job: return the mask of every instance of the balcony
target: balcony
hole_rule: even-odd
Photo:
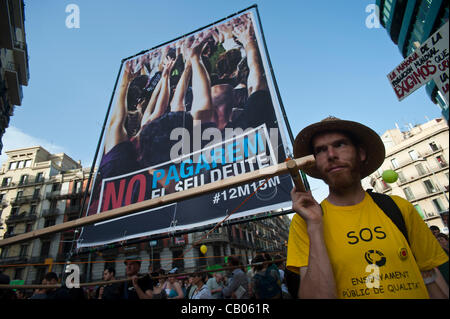
[[[57,208],[48,208],[50,209],[46,209],[42,211],[42,217],[47,217],[56,216],[60,214],[60,210]]]
[[[448,192],[449,191],[444,188],[437,188],[437,187],[433,190],[431,190],[426,192],[422,192],[418,194],[414,194],[414,197],[407,200],[411,201],[411,203],[414,203],[421,200],[438,195],[440,195],[444,192]]]
[[[19,83],[26,86],[28,85],[29,75],[28,61],[28,57],[27,50],[25,42],[19,41],[15,41],[14,44],[14,48],[13,52],[14,56],[14,60],[16,63],[18,67],[18,71],[20,72],[19,77]]]
[[[11,200],[11,205],[20,205],[28,203],[38,202],[41,200],[40,196],[36,196],[32,195],[30,196],[21,196],[17,198]]]
[[[21,78],[20,67],[14,63],[8,62],[5,66],[5,78],[8,89],[8,94],[11,104],[20,106],[23,96],[23,92],[21,84],[20,86]]]
[[[35,221],[37,217],[37,216],[35,213],[31,214],[26,213],[22,213],[20,214],[14,215],[10,215],[6,221],[6,224],[18,223],[25,222]]]
[[[22,187],[35,186],[41,184],[43,184],[45,181],[46,180],[42,177],[38,179],[37,176],[27,176],[29,177],[25,180],[21,181],[20,180],[18,184],[17,182],[17,187]]]
[[[198,232],[193,234],[193,242],[196,242],[200,240],[205,244],[209,243],[220,242],[229,242],[228,236],[226,232],[224,231],[221,233],[216,233],[214,232],[208,235],[207,237],[203,238],[206,234],[205,232]]]
[[[1,258],[0,260],[0,264],[4,265],[15,264],[23,264],[28,262],[29,261],[29,257],[25,256],[13,256],[11,257]]]

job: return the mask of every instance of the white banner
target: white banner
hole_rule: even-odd
[[[439,78],[437,85],[443,94],[448,94],[448,81],[449,39],[448,35],[449,31],[448,21],[436,32],[392,71],[387,76],[397,96],[400,101],[431,80]]]

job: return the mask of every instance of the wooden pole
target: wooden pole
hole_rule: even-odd
[[[233,186],[240,185],[258,179],[264,179],[290,172],[286,162],[279,164],[263,168],[259,170],[235,176],[222,180],[182,191],[169,194],[162,197],[155,198],[132,204],[96,214],[84,217],[56,225],[36,230],[5,239],[0,240],[0,247],[31,240],[42,236],[60,232],[116,218],[138,212],[184,200]],[[314,156],[310,155],[301,158],[290,160],[295,162],[295,166],[299,168],[315,165]]]
[[[292,178],[297,191],[304,192],[306,192],[306,190],[301,178],[300,173],[299,175],[299,170],[295,161],[293,160],[289,160],[286,165]]]

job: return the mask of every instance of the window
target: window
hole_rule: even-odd
[[[35,182],[38,183],[43,181],[43,173],[41,172],[39,172],[36,176]]]
[[[445,211],[445,207],[444,207],[440,198],[437,198],[432,200],[433,204],[436,209],[437,213],[441,213],[441,212]]]
[[[396,159],[394,158],[392,158],[391,161],[392,166],[394,169],[399,167],[399,165]]]
[[[432,152],[438,151],[439,149],[436,143],[435,142],[431,142],[430,144],[429,142],[430,149],[431,147]]]
[[[36,205],[31,205],[30,210],[30,215],[32,215],[36,214]]]
[[[7,233],[11,235],[15,234],[14,231],[14,226],[8,226]]]
[[[418,153],[414,150],[409,151],[408,153],[410,157],[413,161],[418,159],[419,157]]]
[[[26,185],[28,182],[28,175],[22,175],[19,182],[19,185]]]
[[[424,183],[427,193],[430,194],[436,192],[436,190],[432,182],[430,181],[432,180],[426,180],[422,183]]]
[[[26,160],[25,162],[25,166],[26,168],[31,167],[31,160]]]
[[[55,210],[57,207],[57,200],[52,200],[50,203],[50,210]]]
[[[11,182],[12,178],[10,177],[5,177],[4,179],[3,177],[2,183],[2,187],[7,187],[11,185]]]
[[[29,245],[28,244],[24,244],[20,246],[20,251],[19,256],[21,257],[25,257],[27,254]]]
[[[402,171],[398,171],[397,174],[398,172],[398,178],[400,183],[402,183],[406,182],[406,179]]]
[[[25,165],[25,161],[19,161],[18,163],[18,167],[19,169],[24,168]]]
[[[423,220],[425,217],[425,215],[421,207],[419,207],[421,206],[417,204],[415,205],[414,206],[414,207],[422,218]]]
[[[403,190],[407,200],[413,200],[414,198],[414,196],[410,188],[408,187],[404,188]]]
[[[18,191],[16,195],[16,200],[20,200],[23,195],[23,191]]]
[[[443,168],[447,166],[447,164],[443,157],[444,156],[439,155],[441,156],[437,156],[436,159],[438,163],[440,168]]]
[[[13,216],[17,215],[19,210],[19,207],[15,206],[16,207],[12,207],[10,215]]]
[[[59,191],[60,189],[60,183],[53,183],[52,186],[52,192]]]
[[[10,171],[11,170],[15,170],[17,167],[18,162],[11,162],[9,166]]]
[[[391,188],[384,180],[381,180],[381,182],[383,190],[385,190]]]
[[[421,176],[426,174],[426,172],[425,168],[424,168],[422,163],[418,163],[420,164],[415,165],[417,171],[420,177]]]
[[[33,193],[32,199],[35,200],[39,198],[40,190],[40,188],[36,188]]]
[[[77,181],[74,186],[73,193],[80,193],[81,191],[81,185],[82,185],[81,181]]]
[[[27,225],[26,223],[26,228],[25,232],[27,233],[32,231],[32,228],[33,224],[32,223],[28,223]]]

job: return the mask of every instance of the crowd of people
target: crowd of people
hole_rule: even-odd
[[[116,280],[116,273],[114,268],[110,267],[105,268],[103,274],[104,284],[95,287],[89,286],[77,288],[66,288],[63,279],[59,281],[56,273],[48,272],[42,281],[42,285],[52,285],[52,288],[36,288],[33,292],[19,289],[15,290],[10,289],[1,291],[9,293],[1,297],[5,299],[47,299],[86,300],[90,299],[113,300],[125,299],[129,300],[148,299],[291,299],[292,296],[286,282],[284,259],[279,255],[272,256],[267,253],[260,253],[253,258],[249,267],[244,266],[238,257],[230,255],[227,259],[227,270],[214,272],[200,271],[182,275],[177,273],[176,268],[168,272],[162,269],[154,271],[151,264],[148,268],[148,272],[144,274],[139,274],[142,261],[137,257],[131,257],[125,260],[127,281],[121,280]],[[295,292],[296,288],[291,288]]]

